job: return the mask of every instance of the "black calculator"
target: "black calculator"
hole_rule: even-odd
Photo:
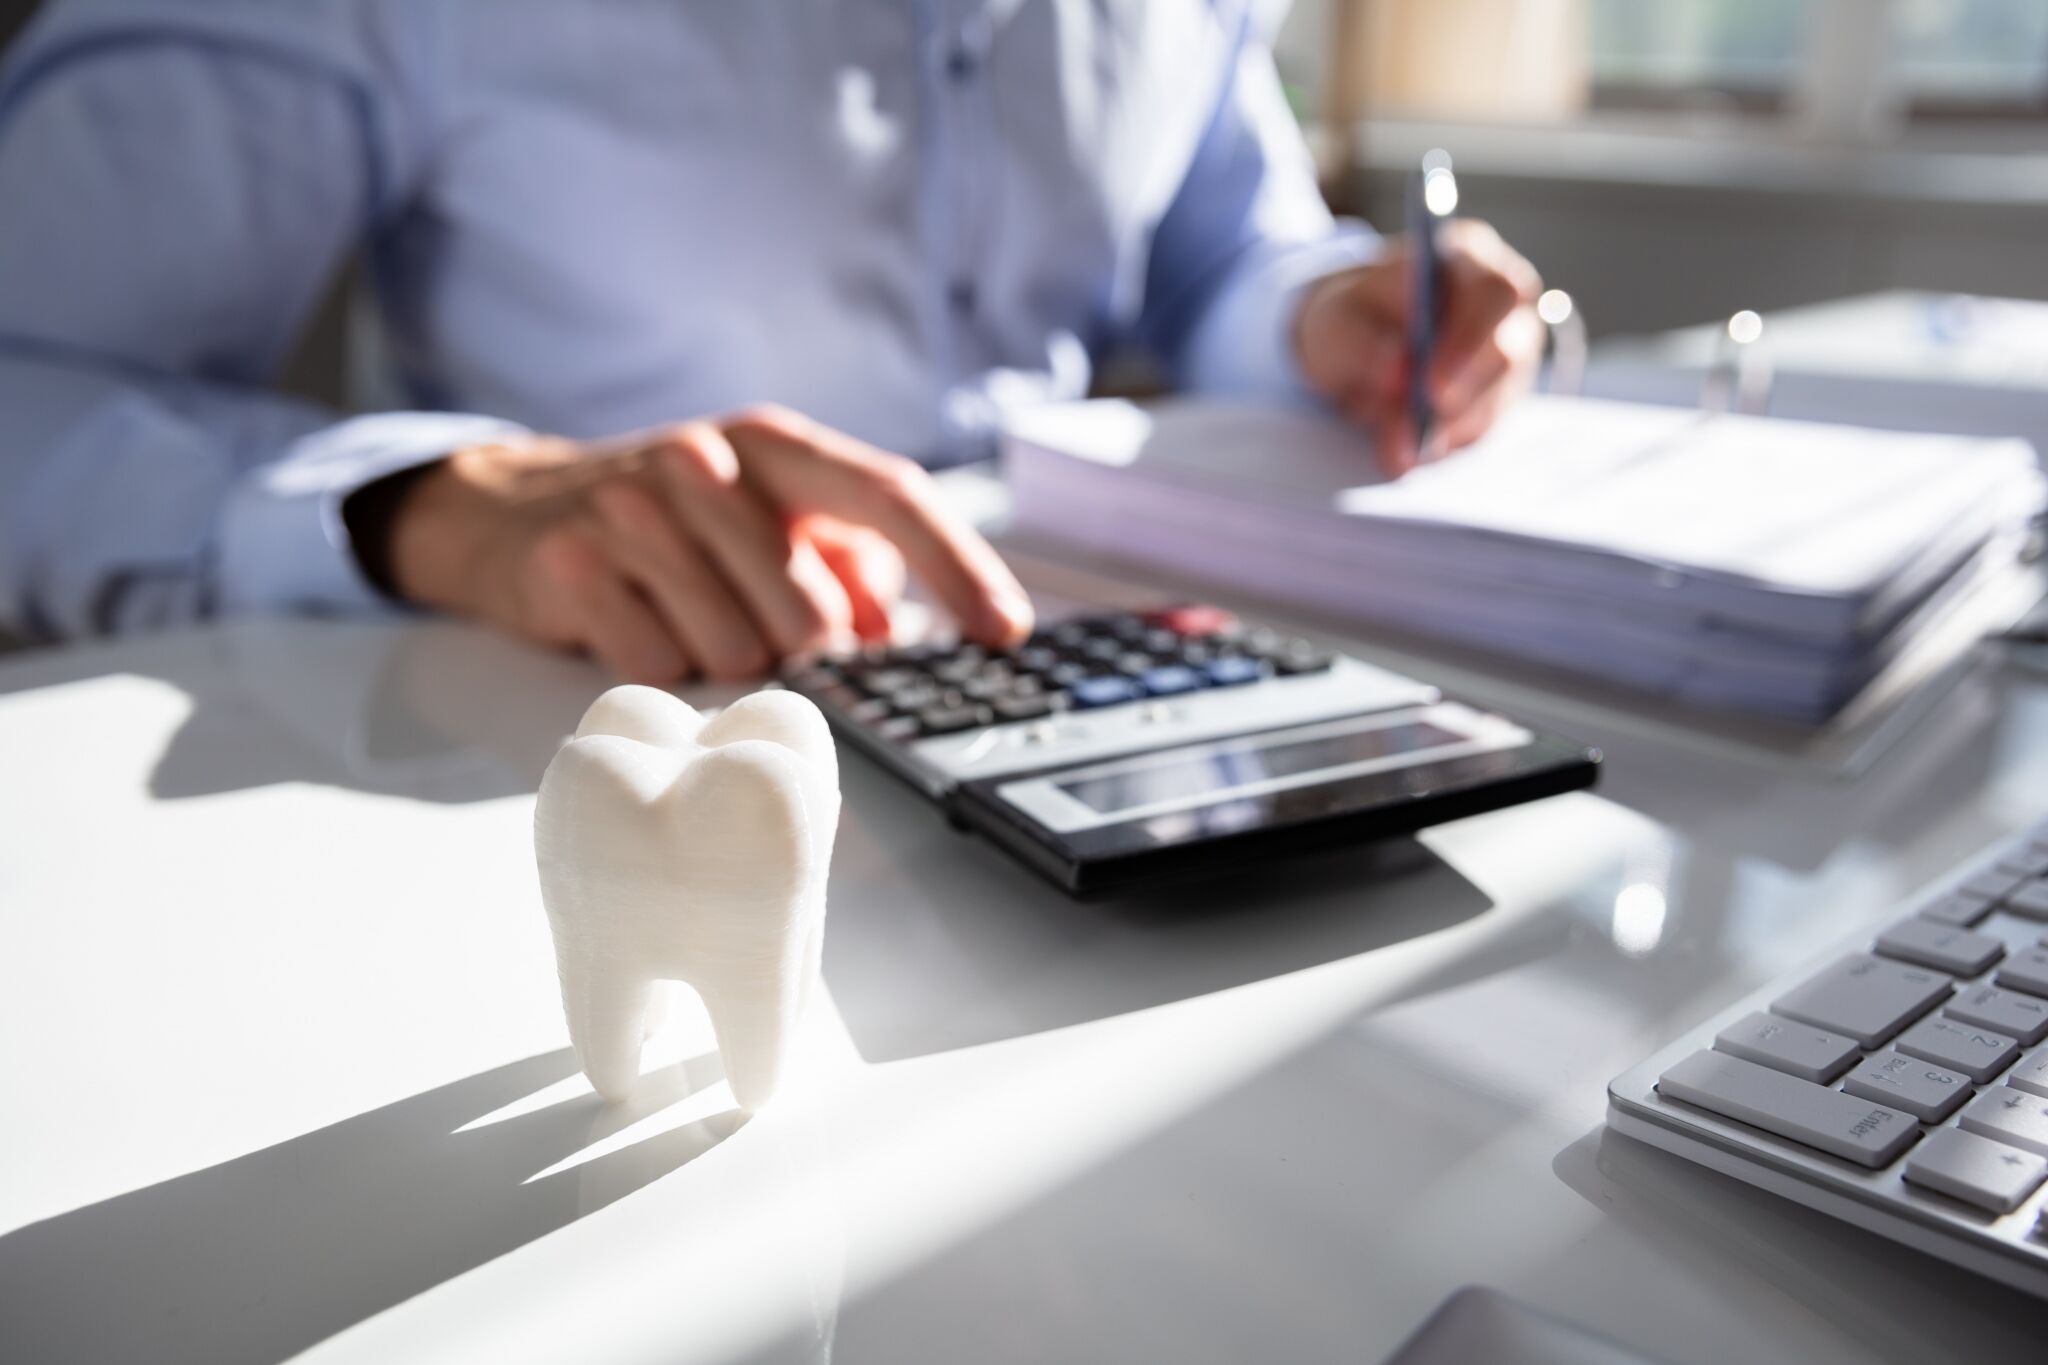
[[[942,805],[956,823],[984,835],[1072,894],[1082,895],[1246,865],[1250,860],[1413,832],[1429,825],[1592,785],[1600,754],[1444,697],[1436,688],[1207,605],[1183,605],[1155,611],[1101,614],[1047,625],[1010,650],[940,640],[798,661],[782,682],[818,703],[839,736]]]

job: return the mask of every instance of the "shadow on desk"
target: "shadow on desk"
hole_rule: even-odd
[[[742,1122],[735,1110],[708,1116],[564,1168],[563,1163],[716,1082],[722,1074],[715,1054],[646,1073],[631,1103],[607,1108],[588,1092],[530,1111],[519,1102],[578,1074],[574,1056],[565,1048],[482,1073],[254,1153],[36,1223],[0,1238],[0,1359],[46,1365],[148,1361],[155,1365],[269,1365],[620,1198],[710,1150]]]
[[[2040,1358],[2040,1303],[2027,1294],[1602,1127],[1561,1150],[1551,1167],[1560,1180],[1621,1224],[1596,1230],[1593,1236],[1641,1236],[1704,1287],[1724,1278],[1745,1281],[1760,1279],[1823,1318],[1857,1342],[1871,1361],[2016,1360]]]
[[[833,876],[858,884],[861,894],[833,899],[823,967],[841,1015],[863,1059],[884,1062],[1009,1039],[1184,1000],[1344,959],[1455,926],[1492,908],[1488,896],[1412,838],[1248,866],[1239,872],[1078,902],[1055,890],[981,837],[953,830],[919,797],[865,761],[843,765],[844,811]]]

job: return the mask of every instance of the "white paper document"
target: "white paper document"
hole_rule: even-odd
[[[1514,408],[1482,443],[1390,483],[1379,478],[1364,437],[1313,415],[1177,400],[1143,408],[1114,400],[1049,406],[1013,418],[1004,450],[1020,531],[1234,585],[1258,594],[1540,660],[1698,702],[1803,719],[1823,719],[1857,690],[1978,571],[2011,551],[2044,496],[2033,453],[2025,442],[1907,434],[1583,399],[1531,397]]]

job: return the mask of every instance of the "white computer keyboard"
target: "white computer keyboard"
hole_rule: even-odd
[[[2048,1298],[2048,822],[1984,854],[1824,958],[1752,995],[1613,1081],[1607,1123],[1614,1130]]]

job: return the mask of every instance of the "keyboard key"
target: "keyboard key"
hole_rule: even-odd
[[[1994,865],[1993,870],[2000,873],[2023,877],[2040,877],[2048,874],[2048,851],[2031,848],[2020,848],[1999,859]]]
[[[1972,1095],[1972,1085],[1964,1075],[1894,1051],[1874,1056],[1850,1072],[1842,1087],[1849,1094],[1902,1109],[1924,1122],[1941,1122]]]
[[[1120,676],[1093,676],[1074,682],[1069,690],[1075,709],[1090,709],[1117,704],[1137,699],[1142,694],[1134,680]]]
[[[2008,1085],[2048,1099],[2048,1049],[2021,1060],[2023,1061],[2005,1078]]]
[[[2048,1001],[1989,985],[1966,987],[1943,1008],[1946,1015],[1959,1021],[2007,1034],[2030,1046],[2048,1036]]]
[[[1974,1082],[1983,1083],[2011,1064],[2018,1054],[2018,1043],[2009,1036],[1943,1017],[1922,1020],[1898,1038],[1894,1046],[1899,1051],[1968,1075]]]
[[[1211,686],[1224,687],[1254,683],[1266,675],[1267,667],[1262,660],[1246,656],[1227,656],[1211,660],[1203,667]]]
[[[1995,978],[1997,984],[2039,996],[2048,996],[2048,948],[2036,946],[2015,954],[2002,965]]]
[[[1147,669],[1139,676],[1139,682],[1148,696],[1174,695],[1201,689],[1206,683],[1206,678],[1195,670],[1181,664],[1169,664]]]
[[[2048,919],[2048,881],[2036,878],[2027,881],[2006,895],[2003,907],[2011,912],[2035,919]]]
[[[2048,1100],[2010,1085],[1985,1089],[1964,1109],[1958,1122],[1963,1129],[2048,1157]]]
[[[1991,910],[1992,901],[1960,892],[1955,892],[1945,896],[1921,908],[1918,913],[1922,918],[1966,928],[1978,924]]]
[[[1988,869],[1974,875],[1961,884],[1956,890],[1992,901],[2000,900],[2009,892],[2016,889],[2025,879],[2014,875],[1999,872],[1994,869]]]
[[[1860,1056],[1860,1047],[1852,1038],[1757,1011],[1723,1030],[1715,1039],[1715,1049],[1817,1083],[1830,1083]]]
[[[1952,993],[1951,979],[1931,970],[1895,963],[1860,953],[1845,958],[1774,1001],[1771,1007],[1775,1013],[1851,1036],[1868,1049],[1883,1044],[1906,1025]]]
[[[1885,931],[1877,940],[1876,950],[1886,956],[1914,962],[1960,976],[1974,976],[1984,971],[2004,955],[2005,947],[2001,940],[1955,926],[1947,926],[1916,916],[1901,921]]]
[[[1904,1180],[2003,1215],[2020,1205],[2048,1176],[2048,1160],[1971,1132],[1947,1129],[1932,1134],[1915,1152],[1902,1171]]]
[[[1904,1112],[1870,1102],[1725,1054],[1701,1050],[1666,1070],[1656,1086],[1661,1096],[1689,1104],[1873,1169],[1889,1164],[1919,1136],[1919,1126]]]

